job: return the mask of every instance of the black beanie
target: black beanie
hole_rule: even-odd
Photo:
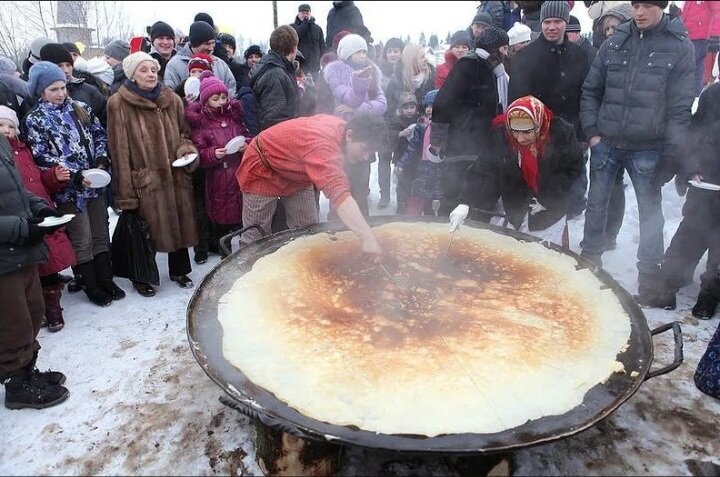
[[[72,66],[74,62],[70,53],[63,45],[56,43],[49,43],[42,47],[40,51],[40,59],[43,61],[48,61],[57,65],[61,63],[68,63]]]
[[[71,42],[65,42],[60,44],[67,49],[70,53],[75,53],[79,55],[81,54],[78,47],[73,43]]]
[[[641,1],[643,2],[637,1],[630,1],[631,5],[634,5],[640,3],[645,3],[654,5],[664,10],[668,5],[670,3],[667,1]]]
[[[252,45],[246,49],[244,53],[244,58],[247,60],[250,55],[257,55],[261,57],[263,56],[263,54],[261,48],[257,45]]]
[[[165,36],[175,39],[175,34],[174,29],[168,24],[162,21],[157,21],[151,26],[150,33],[151,42],[158,38],[158,37]]]
[[[211,40],[215,40],[215,32],[213,26],[204,21],[195,21],[190,28],[188,38],[192,47],[196,47]]]
[[[194,18],[194,22],[203,21],[209,24],[210,25],[214,28],[215,24],[213,19],[209,14],[201,12],[201,13],[196,14]]]
[[[478,36],[475,41],[475,47],[482,49],[490,53],[496,52],[501,46],[509,45],[509,38],[506,32],[501,29],[494,27],[492,27],[487,29]]]
[[[231,35],[227,33],[221,33],[217,36],[217,40],[221,43],[219,44],[226,44],[231,46],[233,50],[236,50],[236,42],[235,38]]]

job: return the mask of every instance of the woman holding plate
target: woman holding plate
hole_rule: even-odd
[[[144,52],[137,52],[123,59],[123,69],[128,79],[108,101],[108,114],[109,146],[113,159],[113,188],[116,206],[126,213],[137,213],[148,223],[151,239],[157,251],[168,253],[169,278],[183,288],[193,288],[193,281],[187,276],[191,270],[188,248],[196,244],[198,237],[193,213],[192,172],[198,165],[196,148],[192,144],[184,117],[182,100],[170,89],[158,81],[159,62]],[[150,284],[134,282],[135,289],[143,296],[153,296],[156,292]]]

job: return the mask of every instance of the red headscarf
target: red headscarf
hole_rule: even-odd
[[[493,120],[493,126],[504,125],[506,137],[513,151],[518,152],[520,169],[526,183],[536,194],[538,190],[539,167],[538,161],[550,139],[550,124],[554,116],[551,110],[544,105],[540,100],[532,96],[526,96],[518,99],[510,105],[505,113],[498,116]],[[511,120],[520,118],[527,119],[534,123],[537,134],[536,142],[527,146],[522,146],[512,133]]]

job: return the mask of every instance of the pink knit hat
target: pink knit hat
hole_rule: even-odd
[[[199,98],[200,104],[204,106],[210,97],[214,95],[223,93],[228,94],[228,90],[224,83],[216,77],[212,76],[201,80]]]

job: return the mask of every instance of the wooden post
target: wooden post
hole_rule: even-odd
[[[272,1],[273,9],[273,27],[274,29],[278,27],[278,13],[277,2],[278,1],[274,0]]]

